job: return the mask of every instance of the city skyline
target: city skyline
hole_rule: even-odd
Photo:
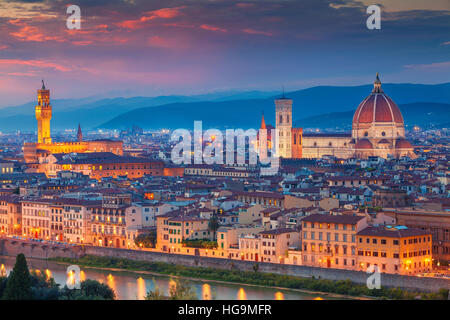
[[[225,1],[203,2],[170,1],[160,2],[136,1],[78,1],[81,11],[81,30],[66,29],[66,3],[50,1],[8,1],[0,4],[0,29],[2,33],[0,48],[0,92],[4,97],[0,107],[22,104],[34,100],[30,91],[43,77],[52,88],[56,99],[95,96],[153,96],[179,94],[188,95],[231,90],[250,90],[277,91],[283,86],[289,91],[320,85],[356,85],[372,83],[373,74],[379,71],[393,83],[449,83],[450,23],[450,9],[447,1],[410,1],[404,4],[389,0],[379,1],[381,8],[381,30],[368,30],[366,25],[368,1],[274,1]]]

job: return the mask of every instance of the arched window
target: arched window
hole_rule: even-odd
[[[382,134],[383,137],[387,134],[383,131]]]
[[[314,142],[313,146],[314,145],[315,148],[317,146],[317,142]]]
[[[279,122],[281,125],[282,121],[282,115],[280,115],[279,118]]]
[[[368,136],[368,132],[366,132],[368,131],[364,132],[364,136],[367,137]]]
[[[329,147],[332,147],[332,142],[329,142],[328,146],[329,144]]]

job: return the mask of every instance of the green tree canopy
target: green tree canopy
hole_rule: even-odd
[[[26,258],[23,254],[19,254],[16,258],[16,262],[14,267],[12,271],[7,280],[6,287],[2,297],[2,299],[7,300],[29,300],[33,299],[33,295],[31,283],[31,278],[27,264]]]
[[[209,222],[208,223],[208,228],[214,235],[214,239],[216,239],[216,233],[219,227],[220,227],[219,220],[217,214],[213,214],[210,218]]]
[[[156,243],[156,231],[151,231],[151,232],[143,234],[141,234],[137,237],[135,239],[135,243],[139,248],[141,243],[143,248],[154,248]]]

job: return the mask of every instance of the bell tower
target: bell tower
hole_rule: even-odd
[[[50,104],[50,91],[45,88],[44,82],[42,79],[42,88],[38,92],[38,103],[35,108],[35,112],[38,125],[38,143],[51,144],[50,127],[50,122],[52,115],[52,108]]]
[[[276,126],[278,136],[276,140],[278,144],[279,156],[285,158],[291,158],[292,156],[291,134],[292,128],[292,105],[293,101],[285,97],[283,89],[283,97],[275,100]]]

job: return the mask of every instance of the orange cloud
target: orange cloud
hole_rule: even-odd
[[[15,26],[19,26],[21,28],[16,32],[10,32],[10,35],[16,38],[21,41],[35,42],[54,41],[62,42],[66,41],[62,38],[57,36],[53,36],[47,35],[41,31],[38,27],[31,26],[19,19],[9,20],[9,23]]]
[[[204,24],[203,24],[199,27],[205,30],[219,32],[227,32],[227,30],[223,28],[218,27]]]
[[[54,69],[58,71],[64,72],[68,72],[72,70],[71,69],[65,66],[57,64],[51,62],[47,62],[42,60],[31,60],[9,59],[0,59],[0,65],[5,65],[9,66],[14,65],[21,65],[34,67],[41,68],[49,68]]]
[[[255,30],[253,29],[248,28],[246,29],[241,30],[245,33],[250,34],[261,35],[270,36],[274,35],[270,32],[268,32],[257,30]]]
[[[164,8],[146,12],[142,17],[136,20],[126,20],[117,24],[119,26],[128,29],[137,29],[142,28],[145,24],[145,22],[158,18],[165,19],[169,19],[174,18],[182,14],[180,10],[186,7],[181,5],[180,7],[168,8]]]

